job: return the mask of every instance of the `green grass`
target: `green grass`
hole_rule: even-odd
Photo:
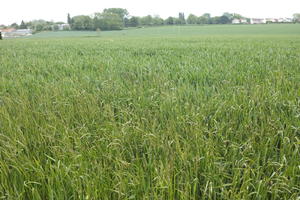
[[[42,33],[30,38],[0,41],[0,199],[138,199],[298,199],[300,194],[300,25],[258,25],[254,26],[198,26],[149,28],[101,33],[100,37],[93,37],[93,32],[72,32]]]

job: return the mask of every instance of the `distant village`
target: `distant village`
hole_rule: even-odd
[[[34,32],[34,30],[29,28],[24,29],[12,28],[4,28],[0,27],[0,32],[2,33],[2,37],[7,38],[13,38],[20,37],[31,36]],[[71,30],[70,29],[70,25],[68,24],[58,24],[57,27],[51,27],[52,31],[56,30],[57,31]]]
[[[294,19],[292,18],[248,18],[250,19],[244,18],[240,18],[242,19],[234,19],[232,20],[232,24],[259,24],[276,23],[293,23],[294,21]]]
[[[179,13],[179,18],[170,17],[164,20],[160,18],[156,17],[151,17],[150,15],[143,17],[131,17],[123,19],[123,27],[127,27],[150,26],[173,25],[199,24],[261,24],[282,23],[293,23],[300,22],[299,18],[296,20],[292,18],[246,18],[239,15],[239,17],[230,19],[230,16],[222,23],[222,19],[225,15],[218,17],[213,18],[221,19],[221,23],[212,23],[214,22],[206,23],[198,23],[196,16],[191,14],[186,20],[184,17],[184,13]],[[68,23],[59,23],[49,22],[42,20],[35,20],[28,23],[32,25],[28,25],[27,26],[23,20],[19,27],[15,22],[14,25],[8,26],[0,25],[0,32],[3,38],[9,38],[24,37],[29,36],[37,32],[44,31],[58,31],[81,30],[97,30],[92,28],[91,29],[84,27],[81,29],[77,27],[73,24],[80,24],[80,22],[74,21],[82,17],[88,17],[83,15],[72,17],[68,14]],[[144,23],[137,22],[138,20],[142,21],[146,17],[148,21],[152,19],[154,21],[159,23]],[[207,14],[203,14],[202,18],[206,17]],[[102,26],[100,30],[110,30],[108,29],[102,29]],[[132,25],[135,20],[135,26]],[[123,10],[127,12],[124,8]],[[96,29],[99,30],[100,27]],[[33,25],[34,21],[35,25]],[[119,26],[122,27],[122,25]]]

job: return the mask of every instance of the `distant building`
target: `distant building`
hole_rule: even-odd
[[[240,19],[233,19],[232,22],[232,24],[240,24],[240,22],[241,24]]]
[[[32,35],[32,30],[30,29],[21,29],[7,28],[9,29],[4,29],[0,31],[3,33],[3,37],[19,37]]]
[[[27,36],[32,35],[32,30],[30,29],[18,29],[14,32],[18,35],[21,36]]]
[[[58,29],[59,31],[66,30],[70,30],[70,25],[68,24],[58,24]]]
[[[278,19],[274,18],[266,18],[266,22],[271,23],[277,23],[278,21]]]
[[[247,19],[233,19],[232,22],[232,24],[247,24],[247,22],[248,24]]]
[[[240,19],[240,22],[244,24],[248,23],[247,19]]]
[[[275,23],[292,23],[293,21],[293,19],[291,18],[251,18],[250,20],[250,24],[258,24]],[[243,18],[244,19],[234,19],[232,20],[232,24],[246,24],[248,23],[247,19]]]
[[[293,21],[293,19],[291,18],[284,18],[284,23],[292,23]]]
[[[7,37],[7,35],[8,35],[15,31],[17,29],[13,28],[8,28],[0,30],[2,33],[2,37]]]
[[[3,32],[11,32],[17,30],[14,28],[6,28],[1,30]]]
[[[293,21],[293,19],[291,18],[266,18],[266,22],[269,23],[292,23]]]
[[[251,18],[250,21],[251,24],[265,24],[266,23],[266,19],[260,18]]]

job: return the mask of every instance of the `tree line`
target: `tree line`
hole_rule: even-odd
[[[69,13],[67,16],[67,22],[70,26],[64,26],[62,30],[121,30],[125,28],[132,27],[154,26],[171,25],[201,24],[230,24],[235,19],[244,19],[249,22],[251,20],[239,14],[227,12],[220,16],[215,16],[213,17],[208,13],[198,16],[191,14],[186,18],[184,13],[180,12],[176,18],[171,16],[165,19],[162,18],[157,15],[153,16],[149,15],[141,17],[135,16],[131,16],[127,10],[122,8],[109,8],[104,10],[101,12],[97,12],[92,15],[79,15],[71,17]],[[20,25],[14,23],[8,27],[19,29],[24,29],[29,28],[36,32],[43,31],[54,31],[59,29],[59,25],[66,23],[62,22],[56,22],[41,20],[35,20],[27,22],[22,21]],[[294,17],[294,22],[300,22],[300,14],[297,13],[293,15]]]
[[[235,19],[244,19],[250,22],[250,18],[247,18],[239,14],[235,13],[230,13],[226,12],[222,15],[213,17],[208,13],[198,16],[191,14],[186,18],[184,13],[180,12],[176,18],[171,16],[165,19],[164,19],[157,15],[153,16],[149,15],[141,17],[135,16],[130,16],[128,10],[121,8],[109,8],[103,10],[103,12],[96,13],[90,16],[86,15],[80,15],[72,17],[68,13],[68,24],[70,24],[72,30],[121,30],[128,27],[156,26],[169,25],[175,25],[198,24],[230,24]],[[294,22],[300,22],[300,14],[294,14]]]
[[[177,17],[169,17],[165,19],[158,16],[153,16],[149,15],[142,17],[134,16],[130,16],[128,10],[121,8],[108,8],[110,9],[105,9],[100,13],[96,13],[91,16],[86,15],[82,15],[71,17],[68,13],[68,22],[73,30],[120,30],[126,27],[154,26],[171,25],[199,24],[227,24],[231,23],[234,18],[244,18],[238,14],[225,13],[221,16],[217,16],[213,17],[208,13],[201,16],[197,16],[193,14],[191,14],[186,18],[184,13],[180,12]]]

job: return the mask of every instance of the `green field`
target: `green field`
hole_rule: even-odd
[[[40,33],[28,38],[4,40],[0,42],[0,199],[18,200],[53,199],[101,199],[106,200],[121,199],[176,200],[207,199],[299,199],[300,195],[300,24],[284,25],[231,25],[154,27],[107,32],[50,32]]]
[[[300,24],[270,24],[266,25],[214,25],[192,26],[173,26],[151,27],[144,27],[136,29],[131,28],[121,31],[104,31],[100,32],[92,31],[70,31],[48,32],[44,32],[33,35],[31,38],[50,38],[83,37],[115,37],[119,38],[138,37],[138,38],[145,37],[176,37],[181,36],[185,37],[192,36],[201,36],[205,35],[216,36],[252,36],[265,35],[270,36],[285,35],[289,36],[293,35],[298,36],[300,35]]]

